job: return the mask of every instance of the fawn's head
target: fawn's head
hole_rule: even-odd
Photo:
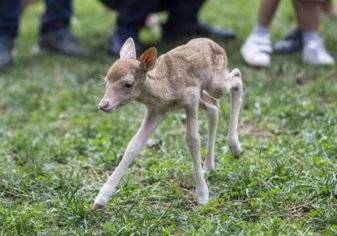
[[[135,45],[131,37],[126,41],[120,51],[120,57],[110,68],[105,78],[106,84],[105,94],[99,104],[99,109],[105,112],[109,112],[132,101],[140,96],[143,87],[142,85],[146,78],[146,73],[154,68],[157,57],[157,50],[153,47],[149,48],[141,55],[139,60],[137,61]]]

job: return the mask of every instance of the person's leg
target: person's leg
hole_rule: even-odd
[[[271,24],[273,18],[278,7],[279,1],[280,0],[261,0],[261,4],[260,4],[257,22],[253,29],[253,33],[260,34],[268,34],[269,32],[269,27]]]
[[[230,30],[218,28],[214,28],[205,25],[201,23],[198,19],[198,14],[202,6],[205,2],[205,0],[187,0],[183,1],[177,0],[165,0],[161,2],[163,6],[169,13],[169,18],[167,23],[163,27],[163,35],[165,39],[169,39],[178,37],[183,35],[192,37],[197,35],[213,37],[228,38],[234,38],[235,34]]]
[[[274,51],[278,53],[283,53],[288,54],[293,53],[299,51],[303,49],[303,32],[300,26],[300,24],[297,24],[299,25],[282,39],[274,44]],[[293,1],[293,5],[295,12],[296,15],[298,11],[296,1]]]
[[[117,9],[118,13],[116,27],[113,32],[109,40],[108,45],[108,49],[110,54],[114,55],[118,55],[120,50],[126,39],[130,37],[134,39],[137,51],[140,51],[140,46],[138,40],[138,32],[140,28],[144,25],[146,18],[149,14],[160,10],[160,0],[125,0],[119,4]]]
[[[68,28],[70,23],[70,21],[72,14],[72,1],[70,0],[45,0],[46,5],[44,14],[42,16],[41,21],[41,25],[40,30],[41,34],[48,33],[46,32],[56,31],[60,29]]]
[[[14,40],[17,34],[21,9],[21,5],[19,0],[1,0],[0,3],[0,70],[6,68],[12,64],[13,57],[12,56],[12,49],[14,44]]]
[[[293,53],[299,51],[303,49],[303,33],[301,28],[298,24],[298,26],[288,34],[282,39],[274,44],[274,51],[277,53],[283,53],[288,54]],[[298,11],[296,10],[297,6],[296,2],[294,1],[293,0],[293,5],[295,12],[296,15]]]
[[[334,60],[325,49],[324,45],[319,33],[320,13],[320,5],[322,1],[316,0],[294,0],[294,1],[299,28],[303,31],[303,42],[304,46],[303,51],[303,58],[304,62],[311,64],[334,64]]]
[[[254,66],[265,67],[270,66],[271,58],[272,48],[270,39],[269,28],[278,6],[280,0],[261,0],[260,8],[259,9],[258,18],[257,22],[252,31],[250,35],[245,42],[241,49],[241,53],[245,61],[249,64]]]
[[[260,6],[258,16],[258,24],[268,28],[270,25],[277,9],[278,8],[279,0],[262,0]]]
[[[292,53],[303,49],[303,31],[317,31],[319,24],[319,11],[317,3],[322,1],[316,1],[315,4],[311,4],[316,0],[310,1],[301,2],[301,1],[294,0],[293,3],[298,24],[297,28],[289,34],[283,39],[276,43],[274,48],[276,52],[281,53]],[[305,6],[302,5],[305,4]]]
[[[169,18],[167,24],[169,25],[176,26],[183,22],[197,22],[198,20],[198,13],[205,1],[206,0],[187,0],[183,1],[175,0],[167,0],[162,2],[164,2],[164,7],[168,10],[169,14]]]
[[[294,0],[294,5],[297,19],[299,28],[303,30],[304,31],[317,31],[319,27],[319,6],[316,2],[312,1],[308,1]]]
[[[130,27],[139,29],[139,28],[143,26],[146,18],[149,14],[154,12],[158,10],[160,3],[160,1],[156,0],[124,0],[124,2],[120,4],[118,9],[117,26],[120,27]]]
[[[72,0],[45,0],[46,8],[44,13],[41,18],[40,35],[39,45],[41,49],[69,56],[80,57],[85,57],[89,56],[89,52],[86,48],[81,47],[78,41],[75,37],[69,30],[70,22],[72,15]]]
[[[20,12],[21,14],[21,7],[20,0],[1,0],[0,3],[0,36],[4,36],[14,38],[17,34],[19,22]]]

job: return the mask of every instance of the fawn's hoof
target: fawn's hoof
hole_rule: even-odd
[[[198,205],[206,205],[209,201],[208,195],[207,197],[198,197],[197,200]]]
[[[92,206],[92,210],[96,210],[101,209],[105,206],[104,205],[96,203],[95,202]]]
[[[229,147],[233,156],[235,157],[233,158],[239,158],[241,151],[240,143],[238,142],[229,142]]]
[[[240,150],[240,148],[236,149],[238,148],[231,148],[231,151],[234,158],[238,159],[241,153]]]
[[[206,205],[209,201],[209,194],[207,186],[205,188],[201,190],[202,189],[196,190],[196,194],[197,200],[198,205]]]

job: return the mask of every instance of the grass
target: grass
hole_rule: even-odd
[[[30,7],[23,17],[17,48],[16,67],[0,75],[0,235],[41,235],[95,234],[114,235],[118,234],[199,235],[337,235],[337,182],[336,178],[337,158],[337,68],[317,68],[302,64],[300,54],[273,57],[273,66],[265,71],[247,67],[243,62],[238,51],[254,22],[258,5],[255,1],[209,1],[201,12],[201,18],[209,24],[232,27],[238,34],[238,39],[231,42],[218,42],[227,49],[230,60],[230,67],[240,67],[243,73],[245,86],[245,98],[240,120],[240,135],[244,152],[239,160],[233,160],[225,144],[228,115],[228,104],[225,98],[221,105],[221,116],[216,148],[216,169],[207,175],[211,199],[207,206],[200,207],[195,204],[192,163],[184,141],[184,116],[180,114],[169,115],[152,137],[147,149],[133,164],[106,208],[92,213],[90,206],[99,189],[120,160],[125,147],[140,123],[144,108],[138,104],[129,105],[114,113],[108,115],[97,112],[96,105],[103,92],[102,76],[115,59],[105,54],[106,39],[116,16],[107,12],[94,1],[77,1],[73,28],[85,46],[92,47],[96,54],[89,60],[84,61],[56,56],[32,54],[31,49],[36,41],[38,15],[42,10],[42,3]],[[289,31],[295,23],[290,3],[284,1],[273,25],[273,36],[275,40]],[[324,19],[321,27],[329,50],[337,59],[337,34],[336,21]],[[206,141],[206,121],[203,113],[200,119],[203,145]],[[157,46],[162,53],[172,46],[162,43]],[[155,36],[143,31],[143,38],[150,42]],[[204,144],[201,152],[205,156]]]

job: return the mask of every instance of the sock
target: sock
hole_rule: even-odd
[[[321,42],[321,38],[318,31],[304,31],[303,34],[303,39],[304,45],[307,45],[310,41]]]
[[[269,28],[268,26],[264,26],[258,23],[254,26],[252,33],[252,34],[256,34],[260,36],[268,36],[269,34]]]

